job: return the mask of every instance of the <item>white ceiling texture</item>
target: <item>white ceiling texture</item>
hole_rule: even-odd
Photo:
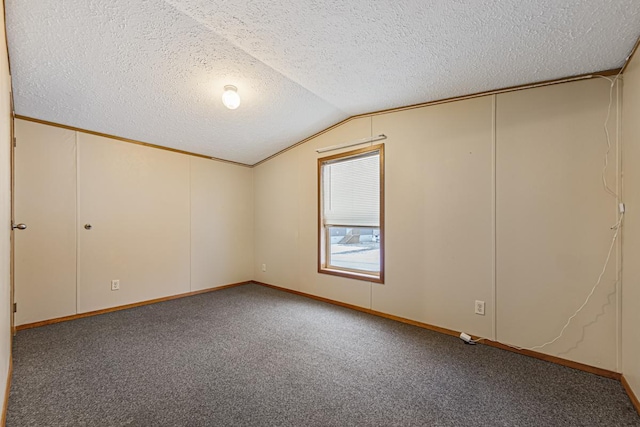
[[[640,0],[628,0],[243,0],[5,0],[16,114],[251,165],[315,133],[353,115],[534,82],[622,67],[640,34]],[[220,103],[224,84],[237,85],[242,102],[237,110],[228,110]]]

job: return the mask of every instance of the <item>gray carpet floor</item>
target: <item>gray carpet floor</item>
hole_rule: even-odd
[[[467,346],[457,338],[252,284],[230,289],[19,332],[13,344],[14,369],[6,425],[11,426],[431,426],[640,426],[640,419],[619,382],[487,346]]]

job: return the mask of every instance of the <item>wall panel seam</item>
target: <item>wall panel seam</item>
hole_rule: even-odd
[[[193,264],[192,252],[193,254],[192,245],[193,222],[192,189],[192,159],[187,157],[188,163],[188,182],[189,192],[188,190],[189,198],[189,290],[193,292],[193,285],[192,281],[193,271]]]
[[[618,372],[622,372],[622,282],[623,254],[622,247],[624,235],[624,224],[619,224],[622,229],[616,248],[616,273],[615,277],[616,281],[616,366]],[[616,81],[616,179],[616,192],[618,196],[616,205],[624,201],[622,190],[622,172],[623,174],[622,163],[621,140],[622,131],[621,127],[622,123],[622,89],[623,81],[620,75]],[[621,214],[616,211],[616,217]]]
[[[491,159],[492,163],[491,167],[492,179],[492,201],[491,205],[492,213],[492,288],[492,296],[493,300],[492,309],[492,339],[497,342],[497,98],[498,94],[494,94],[492,102],[492,157]]]
[[[80,253],[79,249],[80,239],[78,231],[80,203],[80,193],[79,189],[80,177],[80,157],[78,136],[78,132],[74,130],[75,148],[75,167],[76,171],[75,194],[75,228],[74,226],[75,234],[75,239],[76,243],[75,248],[75,261],[76,265],[75,278],[75,313],[78,314],[79,300],[80,269],[80,264],[79,259]]]

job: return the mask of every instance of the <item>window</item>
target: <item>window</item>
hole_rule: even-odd
[[[380,283],[384,283],[384,144],[378,145],[318,159],[319,229],[319,237],[318,272]]]

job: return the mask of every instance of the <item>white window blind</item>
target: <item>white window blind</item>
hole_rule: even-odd
[[[345,225],[371,227],[380,227],[380,156],[379,151],[360,156],[325,164],[322,171],[323,189],[323,217],[325,225]]]

